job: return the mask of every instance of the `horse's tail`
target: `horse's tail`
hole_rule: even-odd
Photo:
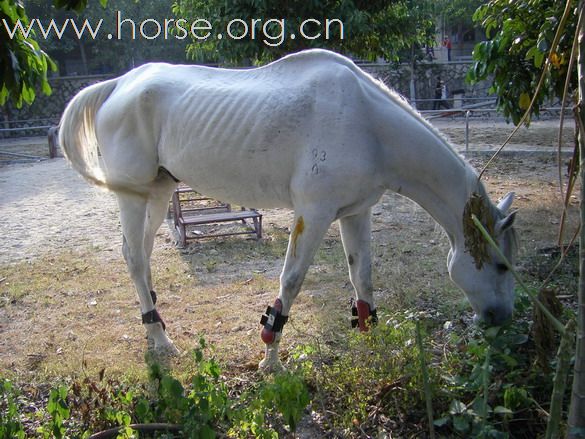
[[[114,189],[106,181],[105,176],[99,162],[99,148],[95,128],[95,120],[97,112],[115,89],[117,82],[116,78],[87,87],[76,95],[67,106],[60,121],[59,136],[59,141],[65,156],[73,168],[78,172],[88,181],[96,186],[108,189]]]

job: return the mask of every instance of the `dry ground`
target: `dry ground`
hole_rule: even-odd
[[[94,373],[105,368],[108,374],[142,373],[146,344],[136,297],[121,257],[115,199],[109,194],[94,190],[67,168],[62,158],[35,164],[3,166],[0,170],[0,333],[0,372],[24,381]],[[203,334],[232,376],[255,369],[262,355],[258,318],[275,297],[292,214],[281,210],[265,210],[265,238],[258,242],[237,237],[194,242],[185,250],[177,249],[167,224],[158,233],[153,260],[154,278],[159,298],[159,310],[166,321],[170,335],[184,352],[188,352]],[[386,194],[374,209],[373,224],[374,283],[378,302],[383,308],[415,307],[439,314],[446,320],[472,316],[466,300],[449,279],[446,271],[447,239],[440,227],[417,205],[396,195]],[[556,131],[551,123],[541,123],[521,132],[514,148],[541,150],[538,154],[517,153],[500,158],[484,177],[490,194],[496,200],[512,189],[518,194],[515,206],[520,209],[517,224],[521,239],[519,267],[524,267],[540,250],[555,246],[561,207],[555,153],[543,151],[555,145]],[[290,322],[285,329],[283,357],[297,344],[314,337],[326,340],[348,327],[349,314],[348,303],[351,293],[337,226],[331,226],[295,304]],[[506,137],[511,127],[482,121],[472,123],[472,149],[491,148]],[[462,123],[440,121],[436,124],[460,146],[464,142]],[[488,156],[479,154],[470,159],[475,166],[480,168]],[[569,146],[573,134],[570,128],[564,139]],[[573,211],[578,202],[572,199]]]

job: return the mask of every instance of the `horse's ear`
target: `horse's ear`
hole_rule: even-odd
[[[510,214],[503,218],[497,221],[495,227],[495,236],[499,236],[505,231],[509,229],[513,225],[517,212],[518,211],[514,211],[510,213]]]
[[[498,210],[504,214],[506,214],[511,206],[515,196],[515,192],[509,192],[499,201],[497,206]]]

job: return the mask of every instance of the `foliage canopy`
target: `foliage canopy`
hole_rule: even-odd
[[[35,88],[40,87],[43,93],[50,94],[51,89],[47,80],[47,73],[49,69],[54,70],[56,67],[47,54],[42,50],[33,36],[26,37],[18,32],[11,37],[8,31],[19,21],[25,26],[29,26],[29,20],[22,2],[17,0],[0,0],[0,20],[5,25],[0,27],[0,105],[4,105],[8,100],[14,102],[17,107],[22,106],[23,102],[30,104],[36,96]],[[88,0],[53,0],[54,7],[81,11],[86,7]],[[102,6],[106,6],[107,0],[99,0]]]
[[[262,37],[237,39],[229,38],[218,39],[215,35],[203,41],[193,38],[188,48],[189,57],[198,61],[232,64],[247,62],[267,62],[285,54],[309,48],[324,47],[343,53],[350,53],[363,59],[374,60],[379,57],[397,61],[401,52],[414,46],[426,44],[434,38],[433,2],[428,0],[412,0],[372,1],[356,0],[272,1],[235,0],[228,2],[221,0],[176,0],[174,7],[175,15],[179,17],[215,17],[211,23],[214,30],[227,28],[230,21],[236,19],[248,20],[247,24],[251,25],[251,17],[258,19],[255,25],[255,35],[260,35],[265,22],[271,19],[282,20],[286,32],[281,43],[277,45],[267,45]],[[312,36],[325,32],[323,27],[327,19],[343,22],[343,39],[341,39],[338,25],[331,25],[331,36],[328,40],[323,36],[314,39],[298,37],[301,24],[308,19],[312,20],[305,25],[306,34]],[[270,35],[279,35],[279,23],[272,23],[266,30]],[[291,38],[293,32],[297,38]]]
[[[109,0],[106,10],[97,3],[91,3],[79,14],[66,10],[58,10],[43,0],[27,0],[26,7],[28,15],[39,19],[46,30],[53,19],[58,28],[64,28],[62,35],[57,36],[55,32],[49,33],[48,38],[43,38],[42,45],[51,58],[58,64],[60,73],[66,75],[77,74],[112,73],[119,74],[145,62],[156,61],[181,62],[185,60],[185,41],[177,39],[172,35],[164,35],[162,28],[166,18],[172,17],[171,2],[151,2],[131,0]],[[99,26],[100,32],[95,32],[95,37],[90,36],[88,31],[81,39],[72,26],[64,27],[68,20],[74,20],[79,28],[88,22],[94,30]],[[160,25],[160,36],[155,38],[157,28],[155,22]]]
[[[543,65],[551,50],[554,37],[566,4],[557,0],[527,0],[511,2],[507,0],[492,0],[478,8],[473,19],[485,29],[487,40],[478,44],[473,51],[474,64],[468,75],[468,79],[475,82],[492,78],[490,93],[497,95],[497,105],[504,115],[517,124],[528,107],[541,75]],[[577,20],[576,7],[572,12],[558,46],[551,55],[551,66],[547,77],[534,103],[532,111],[536,116],[549,98],[562,96]],[[571,75],[572,79],[570,91],[574,92],[577,86],[576,73]]]

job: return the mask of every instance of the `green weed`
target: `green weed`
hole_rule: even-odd
[[[296,373],[284,373],[248,387],[245,391],[235,391],[229,387],[218,362],[213,358],[205,358],[206,344],[202,338],[199,345],[192,353],[193,373],[187,382],[182,382],[152,358],[148,358],[149,381],[146,385],[138,383],[131,384],[103,378],[103,370],[97,380],[87,377],[81,381],[75,380],[71,385],[59,384],[50,390],[46,406],[35,417],[20,413],[18,398],[20,393],[9,380],[0,380],[0,437],[21,438],[27,437],[26,424],[41,423],[36,429],[36,437],[57,439],[69,437],[87,438],[91,433],[116,428],[118,438],[135,438],[140,425],[156,423],[166,425],[171,429],[181,428],[181,438],[206,439],[220,436],[241,437],[278,438],[281,428],[274,427],[280,419],[280,425],[287,425],[294,431],[310,399],[308,391],[303,379]]]
[[[343,436],[375,435],[382,431],[390,431],[396,435],[417,433],[424,436],[429,430],[428,412],[436,413],[433,425],[439,437],[484,438],[512,438],[535,437],[543,432],[546,422],[546,413],[542,407],[548,405],[552,383],[550,371],[535,367],[537,352],[531,331],[531,307],[529,298],[520,292],[517,300],[515,321],[504,327],[487,328],[442,321],[437,314],[431,317],[416,313],[379,311],[380,323],[367,334],[343,331],[326,346],[313,343],[297,346],[291,355],[313,390],[313,409],[321,414],[325,427]],[[421,323],[428,377],[423,379],[415,329],[417,320]],[[428,386],[426,392],[432,394],[432,411],[425,403],[425,382]]]
[[[0,378],[0,438],[8,438],[25,439],[25,432],[24,427],[18,415],[18,407],[16,400],[19,394],[10,381]]]

